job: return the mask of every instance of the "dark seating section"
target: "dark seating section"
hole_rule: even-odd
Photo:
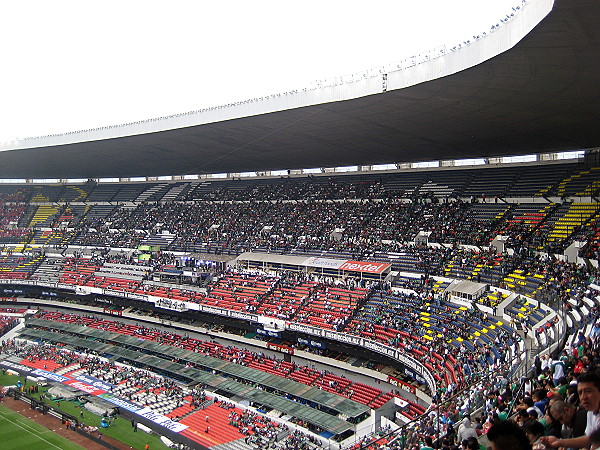
[[[561,196],[597,196],[600,188],[598,181],[600,177],[600,168],[594,166],[593,168],[585,169],[570,174],[563,179],[558,185],[556,191],[556,195]]]
[[[73,233],[71,232],[56,230],[48,231],[44,231],[38,230],[34,232],[34,233],[30,241],[29,240],[29,245],[33,247],[42,246],[62,246],[71,240]]]
[[[87,201],[90,202],[111,202],[113,199],[121,189],[123,185],[116,183],[112,184],[99,184],[94,187],[93,188],[88,196]]]
[[[93,205],[86,209],[85,214],[85,221],[86,225],[92,226],[98,224],[102,225],[104,223],[102,221],[105,219],[116,209],[115,206],[109,205]]]
[[[492,222],[500,220],[506,215],[513,205],[501,203],[479,203],[471,206],[470,209],[470,216],[473,220],[480,221],[492,221]]]
[[[255,369],[285,378],[289,378],[309,386],[320,386],[323,390],[343,396],[373,408],[381,406],[396,395],[391,392],[385,393],[379,389],[359,382],[354,382],[348,379],[328,372],[316,370],[309,367],[287,362],[281,359],[270,358],[259,353],[230,346],[224,346],[215,342],[205,341],[172,333],[167,333],[141,326],[87,316],[57,312],[40,312],[37,317],[46,320],[81,325],[127,335],[200,353]],[[416,413],[424,413],[424,408],[416,405]]]
[[[232,180],[224,182],[204,181],[200,182],[179,200],[244,200],[249,198],[282,199],[337,198],[385,198],[390,196],[419,197],[468,197],[481,198],[485,195],[489,202],[496,197],[530,197],[553,195],[560,191],[570,195],[580,192],[588,192],[584,189],[593,184],[593,172],[589,172],[576,164],[546,164],[543,170],[539,170],[539,165],[502,168],[484,168],[406,171],[401,173],[386,173],[378,175],[360,175],[315,177],[306,182],[307,178],[283,178],[264,180],[246,179]],[[559,189],[559,183],[571,176],[578,176],[583,179],[577,182],[580,188],[573,187],[569,191]]]
[[[133,184],[121,184],[119,189],[111,199],[110,201],[117,202],[129,202],[136,199],[142,192],[149,188],[146,184],[138,183]]]
[[[420,198],[472,197],[492,202],[495,197],[590,196],[597,192],[598,168],[585,168],[578,164],[567,163],[563,164],[545,164],[542,171],[537,165],[509,167],[471,168],[403,171],[396,173],[349,175],[332,174],[326,176],[261,179],[209,180],[184,182],[142,183],[88,183],[73,185],[0,185],[0,197],[1,201],[48,202],[101,202],[120,201],[124,202],[208,200],[235,200],[262,199],[266,200],[289,199],[303,200],[310,199],[381,198],[400,196]]]
[[[557,186],[557,180],[562,180],[568,177],[572,172],[569,165],[561,164],[556,165],[545,165],[543,170],[529,170],[523,171],[509,188],[507,192],[507,196],[526,198],[541,197],[555,194],[554,190]]]
[[[86,201],[90,189],[89,185],[60,185],[33,185],[30,189],[30,197],[29,202],[34,203],[63,202],[81,202]]]
[[[495,197],[505,197],[511,187],[523,172],[509,168],[493,168],[495,169],[480,170],[473,173],[473,177],[462,193],[463,196],[486,199],[488,202]]]

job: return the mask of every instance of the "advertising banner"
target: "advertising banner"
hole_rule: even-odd
[[[360,261],[347,261],[340,266],[340,270],[353,271],[358,272],[378,274],[383,273],[387,269],[391,267],[391,264],[380,263],[376,263]]]
[[[310,267],[314,267],[334,269],[339,269],[341,265],[345,263],[345,260],[332,259],[328,258],[310,257],[303,261],[302,265]]]

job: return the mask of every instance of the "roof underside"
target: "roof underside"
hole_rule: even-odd
[[[595,121],[600,115],[600,71],[596,68],[600,57],[600,41],[596,26],[600,21],[600,4],[595,0],[557,0],[551,14],[514,48],[477,66],[450,76],[407,88],[352,100],[319,105],[157,133],[51,147],[0,152],[0,178],[86,178],[173,175],[339,166],[510,155],[591,148],[600,145],[600,128]]]

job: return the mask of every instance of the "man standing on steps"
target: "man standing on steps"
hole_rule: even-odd
[[[559,386],[559,381],[565,374],[565,365],[563,361],[559,357],[557,354],[555,359],[554,357],[551,363],[551,370],[554,386]]]
[[[470,420],[470,415],[466,414],[462,420],[461,424],[458,429],[457,442],[458,445],[461,445],[463,441],[468,439],[469,437],[473,437],[477,438],[476,430],[472,428]]]

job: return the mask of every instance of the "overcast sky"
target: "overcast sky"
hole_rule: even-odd
[[[516,0],[436,0],[354,1],[350,0],[258,1],[143,0],[63,1],[19,1],[3,1],[0,5],[0,141],[116,124],[177,113],[307,86],[315,80],[331,76],[347,74],[393,62],[446,43],[455,43],[488,29],[520,2]]]

